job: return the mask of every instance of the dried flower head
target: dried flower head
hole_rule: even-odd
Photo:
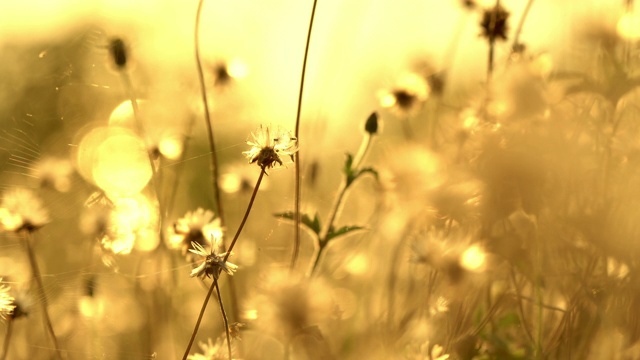
[[[378,91],[378,97],[382,107],[389,108],[393,111],[402,116],[406,116],[411,115],[419,110],[427,99],[430,92],[430,88],[426,79],[420,75],[415,73],[407,73],[400,76],[394,88]]]
[[[219,242],[223,236],[223,230],[220,225],[220,219],[216,218],[212,211],[199,208],[194,211],[188,213],[182,218],[178,219],[174,225],[169,228],[169,247],[176,249],[182,249],[183,254],[187,254],[189,249],[196,249],[191,247],[191,243],[197,243],[202,247],[209,246],[209,239],[214,239],[214,242]]]
[[[297,140],[290,132],[279,127],[275,129],[269,126],[260,125],[255,133],[252,133],[253,141],[247,141],[247,144],[253,147],[249,150],[242,153],[249,159],[249,163],[256,163],[262,168],[273,168],[276,164],[283,165],[281,156],[288,155],[293,162],[293,154],[298,151]]]
[[[22,230],[33,231],[40,228],[50,221],[49,214],[44,208],[40,199],[29,190],[21,188],[15,188],[5,193],[0,206],[0,224],[3,231],[18,232]]]
[[[0,319],[4,320],[13,313],[15,307],[14,302],[14,298],[10,294],[10,287],[3,284],[1,284],[3,278],[0,278]]]
[[[233,275],[238,268],[238,266],[234,264],[224,260],[227,254],[226,252],[218,254],[217,249],[219,245],[219,240],[214,239],[214,243],[211,252],[207,252],[201,245],[195,242],[192,242],[193,249],[189,249],[189,251],[204,258],[200,265],[193,269],[190,275],[192,277],[198,277],[202,278],[207,277],[212,277],[217,279],[222,271],[224,271],[229,275]]]
[[[507,22],[509,14],[502,6],[498,5],[491,8],[484,10],[482,19],[480,25],[482,29],[482,36],[492,42],[497,39],[506,40],[508,27]]]

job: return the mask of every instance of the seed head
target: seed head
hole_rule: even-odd
[[[492,8],[484,10],[482,19],[480,24],[483,32],[482,36],[492,42],[497,39],[506,40],[508,27],[507,22],[509,14],[504,8],[499,5]]]

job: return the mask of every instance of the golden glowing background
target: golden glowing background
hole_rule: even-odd
[[[53,221],[36,233],[35,248],[43,273],[54,325],[71,358],[174,359],[183,351],[205,294],[202,284],[188,276],[192,266],[179,254],[156,252],[162,236],[167,237],[174,222],[196,208],[213,209],[208,146],[195,60],[194,27],[197,1],[121,0],[25,0],[0,3],[0,189],[45,187],[41,195]],[[298,287],[263,277],[266,270],[287,268],[291,250],[292,225],[272,215],[293,209],[293,165],[268,171],[249,221],[231,258],[241,268],[235,276],[242,306],[232,310],[234,321],[264,319],[283,321],[275,307],[290,308],[306,321],[321,321],[337,311],[350,325],[336,323],[331,345],[346,352],[366,349],[361,339],[376,335],[370,324],[388,316],[376,275],[396,271],[387,269],[397,239],[403,247],[394,254],[408,264],[408,229],[416,219],[406,214],[423,206],[426,198],[436,207],[452,198],[461,199],[464,209],[478,209],[527,228],[538,221],[520,208],[486,210],[477,193],[494,191],[488,183],[497,178],[522,175],[527,180],[541,168],[559,175],[594,139],[577,131],[571,139],[581,151],[563,147],[564,136],[532,140],[515,130],[508,145],[533,144],[557,153],[560,160],[539,167],[529,158],[502,154],[506,142],[495,141],[495,148],[481,148],[498,159],[469,155],[492,169],[475,177],[457,167],[466,160],[454,139],[442,144],[441,154],[404,139],[401,119],[408,116],[388,109],[398,104],[398,97],[388,90],[396,86],[421,88],[420,102],[435,96],[419,72],[448,74],[439,110],[426,106],[423,115],[442,110],[440,122],[445,130],[461,129],[460,136],[500,132],[504,124],[499,121],[484,127],[483,116],[509,117],[544,102],[558,112],[547,111],[531,128],[537,130],[574,109],[564,102],[565,89],[555,83],[546,87],[543,100],[528,92],[531,78],[544,83],[558,71],[590,72],[605,56],[591,40],[598,34],[635,43],[640,37],[640,13],[625,10],[623,1],[535,0],[519,37],[532,61],[505,76],[512,38],[496,44],[494,83],[487,84],[487,41],[480,36],[481,11],[464,10],[462,1],[428,0],[365,1],[361,0],[318,1],[306,72],[299,141],[302,173],[302,210],[327,216],[340,183],[345,153],[355,154],[362,140],[364,120],[375,110],[382,116],[381,131],[365,163],[380,169],[381,184],[368,177],[348,193],[338,223],[363,224],[378,231],[369,244],[367,235],[353,235],[356,240],[336,242],[323,265],[323,281]],[[251,132],[262,123],[294,130],[303,56],[312,2],[299,0],[205,0],[201,16],[200,47],[217,145],[226,221],[225,235],[234,235],[260,170],[243,156]],[[500,272],[490,265],[505,252],[489,250],[468,233],[454,238],[458,246],[442,246],[442,259],[424,258],[438,268],[449,268],[448,257],[459,259],[460,271],[471,274],[464,284],[480,299],[511,285],[508,278],[496,288],[478,290],[475,285]],[[19,358],[47,359],[52,352],[40,324],[40,307],[34,305],[29,321],[15,326],[10,352]],[[5,232],[0,237],[0,276],[17,288],[27,288],[31,277],[19,236]],[[284,351],[276,335],[261,338],[273,329],[249,326],[244,335],[245,347],[280,355]],[[125,76],[110,63],[109,44],[114,37],[123,39],[129,56]],[[197,340],[204,343],[222,332],[215,303],[211,304]],[[410,315],[404,320],[411,329],[389,342],[438,332],[440,324],[416,325]],[[528,1],[499,1],[510,13],[508,36],[512,35]],[[304,274],[314,249],[304,230],[298,271]],[[623,279],[630,269],[613,258],[604,258],[603,266]],[[448,302],[433,294],[424,313],[445,313]],[[457,218],[436,231],[434,244],[449,237],[449,229],[465,222]],[[538,287],[523,264],[514,265],[531,290]],[[633,141],[624,137],[610,147],[633,154]],[[585,112],[594,118],[618,108],[595,105]],[[550,289],[546,300],[562,308],[568,300]],[[163,209],[153,197],[155,187],[162,198],[176,201]],[[136,123],[130,95],[137,97],[141,124]],[[216,77],[220,66],[226,66],[231,80],[225,82]],[[431,131],[423,122],[414,124],[417,135]],[[587,168],[595,173],[603,170],[589,157]],[[368,355],[391,359],[392,353],[370,351]],[[111,237],[94,240],[104,230],[107,221]],[[422,300],[408,299],[401,305],[414,306]],[[444,285],[443,296],[459,293]],[[492,7],[495,1],[482,0],[479,7]],[[291,298],[301,299],[300,309],[290,304]],[[489,311],[482,307],[465,321]],[[113,207],[107,216],[98,209],[102,206]],[[431,273],[423,269],[413,275],[431,277]],[[634,157],[626,154],[621,163],[633,163]],[[626,238],[618,244],[622,247],[636,243]],[[391,209],[382,215],[377,210],[386,205]],[[557,132],[571,132],[564,123]],[[258,285],[270,288],[261,294]]]

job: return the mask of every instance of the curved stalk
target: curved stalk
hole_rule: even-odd
[[[299,254],[299,250],[301,230],[301,218],[300,214],[301,194],[300,156],[299,150],[295,155],[295,190],[294,219],[295,223],[294,232],[294,247],[290,264],[290,270],[294,269]],[[317,3],[317,0],[314,0],[310,18],[305,47],[298,98],[295,129],[295,135],[296,139],[299,139],[299,134],[301,111],[303,93],[308,55],[310,45],[310,41],[315,15]]]
[[[201,13],[204,0],[199,0],[196,15],[194,35],[195,49],[195,55],[199,82],[204,110],[205,121],[207,128],[208,141],[211,153],[211,157],[210,168],[212,180],[212,189],[214,193],[216,208],[216,212],[220,218],[221,226],[224,227],[224,213],[221,201],[218,180],[219,177],[217,156],[214,137],[214,132],[208,104],[208,100],[200,56],[199,43],[199,32]]]

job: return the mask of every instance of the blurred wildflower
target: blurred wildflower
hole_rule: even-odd
[[[395,87],[379,91],[377,95],[381,106],[385,108],[389,108],[398,115],[403,116],[412,115],[420,109],[429,96],[430,88],[425,78],[415,73],[407,73],[400,76]]]
[[[445,360],[449,359],[450,355],[444,353],[444,349],[441,345],[435,344],[432,346],[430,346],[430,340],[425,342],[412,343],[407,346],[405,358],[410,359],[440,360]]]
[[[301,334],[307,329],[316,325],[322,320],[326,320],[333,307],[330,292],[323,283],[316,280],[300,279],[291,276],[286,272],[275,272],[262,282],[263,286],[258,297],[254,300],[257,307],[257,324],[264,330],[276,334],[284,334],[291,337]]]
[[[397,160],[384,161],[385,166],[380,169],[380,179],[383,187],[386,191],[388,200],[393,205],[404,206],[408,204],[422,207],[435,190],[444,182],[444,170],[440,159],[433,153],[419,146],[406,146],[394,150],[392,157]],[[398,162],[397,159],[403,159]]]
[[[472,273],[480,273],[486,270],[487,262],[487,256],[484,250],[478,245],[469,245],[471,238],[458,232],[449,233],[442,231],[431,229],[426,236],[418,236],[412,246],[412,251],[411,260],[417,263],[427,264],[447,276],[447,279],[453,284],[458,284]]]
[[[224,337],[219,337],[215,343],[209,337],[207,343],[200,342],[199,346],[202,352],[187,356],[187,360],[228,360],[228,355],[227,348],[225,342],[226,341]]]
[[[223,230],[220,226],[220,219],[215,217],[212,211],[201,208],[197,208],[195,211],[189,212],[182,218],[178,219],[174,225],[169,228],[169,246],[174,249],[182,249],[183,255],[188,254],[188,249],[196,249],[190,245],[194,243],[198,244],[202,247],[209,246],[208,242],[212,239],[216,244],[223,238]]]
[[[293,154],[298,150],[296,137],[291,136],[290,132],[280,128],[273,129],[269,126],[260,125],[255,133],[252,133],[253,141],[247,141],[247,144],[253,147],[249,150],[242,153],[249,159],[249,163],[256,163],[262,168],[273,168],[276,164],[283,165],[281,156],[286,155],[290,156],[293,162]]]
[[[71,186],[70,178],[73,172],[73,167],[70,160],[60,158],[48,157],[40,160],[31,171],[31,175],[39,179],[40,186],[45,187],[50,187],[60,192],[66,192],[70,190]]]
[[[29,190],[21,188],[16,188],[6,192],[0,204],[0,223],[2,230],[12,232],[17,232],[22,230],[33,231],[40,228],[50,221],[49,215],[47,211],[43,206],[41,200],[37,197]]]
[[[237,59],[233,59],[228,62],[218,62],[213,68],[213,74],[215,78],[214,83],[215,87],[223,87],[228,85],[235,79],[240,79],[246,77],[248,74],[248,69],[247,65],[243,62]]]
[[[454,221],[458,224],[467,224],[479,217],[479,210],[482,199],[483,184],[472,178],[470,174],[463,173],[453,178],[448,179],[432,196],[432,204],[437,212],[436,216],[442,220]]]
[[[429,312],[432,315],[447,313],[449,310],[449,300],[441,296],[439,296],[436,300],[434,304],[430,306]]]
[[[501,5],[497,5],[493,7],[484,10],[481,22],[482,36],[492,42],[497,39],[506,40],[507,38],[507,33],[508,29],[507,22],[509,14]]]
[[[202,278],[207,277],[213,277],[217,279],[223,270],[229,275],[233,275],[238,268],[238,266],[223,259],[227,256],[227,252],[218,254],[216,252],[219,245],[219,239],[214,240],[214,245],[212,246],[212,250],[209,254],[199,243],[192,242],[193,249],[189,249],[189,251],[204,258],[204,259],[200,265],[193,269],[190,275],[192,277],[198,277]]]
[[[521,58],[499,76],[499,81],[492,82],[492,97],[487,106],[488,113],[496,117],[510,117],[515,120],[521,120],[531,116],[544,117],[549,111],[549,97],[546,80],[553,69],[553,62],[549,54],[541,54],[527,58]]]
[[[444,349],[441,345],[435,344],[432,348],[430,354],[430,360],[445,360],[449,359],[449,355],[444,353]]]
[[[139,245],[139,249],[144,250],[148,250],[156,247],[158,238],[156,232],[157,220],[157,212],[146,197],[140,195],[135,197],[128,197],[118,198],[114,200],[114,208],[109,212],[106,231],[105,235],[101,239],[101,243],[104,249],[114,254],[121,254],[125,255],[130,253],[134,247]],[[98,227],[105,224],[99,219],[97,223]],[[136,244],[136,240],[141,240],[142,244]]]
[[[0,278],[0,319],[3,320],[12,314],[15,308],[14,299],[9,293],[10,291],[10,287],[6,285],[2,284],[2,278]]]

